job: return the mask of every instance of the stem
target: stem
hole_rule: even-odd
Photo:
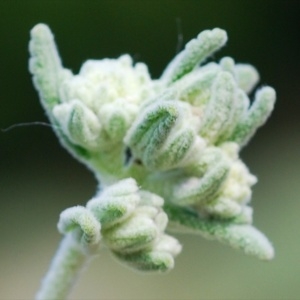
[[[66,299],[78,275],[89,259],[90,255],[86,253],[81,245],[76,240],[72,234],[67,234],[63,239],[54,257],[50,267],[46,275],[42,281],[41,286],[36,296],[36,300],[59,300]]]

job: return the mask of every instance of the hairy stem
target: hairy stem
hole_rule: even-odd
[[[42,281],[41,286],[36,296],[36,300],[59,300],[66,299],[78,275],[82,269],[87,263],[89,261],[90,257],[84,250],[80,244],[74,238],[70,233],[63,238],[55,256],[48,271],[46,275]]]

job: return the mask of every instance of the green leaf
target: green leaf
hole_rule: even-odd
[[[202,62],[225,44],[227,40],[227,35],[225,31],[216,27],[215,29],[211,30],[206,30],[200,33],[197,37],[186,44],[185,49],[176,56],[167,67],[162,76],[161,79],[166,81],[167,83],[171,83],[176,81],[183,77],[186,74],[192,71],[196,66]]]
[[[53,107],[60,102],[58,93],[59,85],[63,77],[67,77],[71,76],[71,72],[62,68],[61,62],[54,40],[54,38],[48,26],[44,24],[37,24],[31,31],[31,39],[29,45],[29,49],[31,56],[29,63],[29,69],[33,76],[34,85],[39,92],[43,105],[50,115]]]
[[[245,254],[254,256],[263,260],[271,260],[274,256],[274,250],[271,244],[266,237],[262,233],[252,226],[247,224],[242,225],[233,223],[229,221],[218,221],[201,218],[196,212],[179,207],[167,204],[165,206],[165,210],[173,227],[173,230],[182,232],[199,234],[209,239],[214,239],[219,241],[236,249],[242,250]]]
[[[241,119],[229,140],[236,142],[242,146],[247,144],[258,128],[264,124],[271,113],[274,107],[275,102],[276,98],[276,94],[274,89],[270,87],[264,87],[256,93],[254,102],[252,104],[246,115]]]

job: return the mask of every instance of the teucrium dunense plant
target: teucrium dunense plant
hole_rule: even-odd
[[[226,32],[218,28],[204,31],[186,45],[184,49],[170,63],[159,79],[151,79],[146,64],[134,63],[129,55],[123,55],[117,59],[89,60],[84,63],[77,76],[62,66],[51,32],[45,24],[39,24],[32,29],[29,48],[31,56],[29,66],[43,106],[62,145],[77,159],[85,164],[95,175],[99,182],[99,188],[95,197],[87,202],[86,206],[76,206],[61,212],[58,229],[65,236],[37,295],[37,299],[61,299],[66,298],[76,274],[87,261],[100,251],[99,245],[106,245],[118,260],[135,269],[143,271],[166,271],[174,267],[174,258],[181,250],[181,246],[176,239],[165,233],[166,228],[178,232],[199,234],[210,239],[215,239],[264,260],[272,260],[274,253],[272,246],[264,235],[252,226],[251,188],[257,181],[239,157],[240,151],[269,116],[273,108],[276,96],[273,88],[266,86],[257,91],[251,103],[249,96],[259,79],[258,73],[253,66],[246,64],[236,64],[231,57],[223,57],[219,63],[211,62],[204,64],[208,57],[221,48],[227,41]]]

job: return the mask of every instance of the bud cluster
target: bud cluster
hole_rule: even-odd
[[[101,239],[117,258],[134,269],[145,271],[165,271],[174,267],[174,258],[181,250],[181,246],[176,239],[164,233],[168,221],[168,217],[162,208],[164,202],[162,198],[152,193],[145,191],[139,189],[135,180],[131,178],[127,179],[121,180],[102,191],[87,203],[86,207],[77,206],[67,209],[61,213],[58,228],[61,233],[65,234],[72,233],[77,240],[86,246],[87,250],[93,249],[100,243]]]
[[[175,239],[164,233],[169,218],[169,229],[198,233],[208,238],[213,238],[263,259],[272,259],[274,250],[266,237],[252,226],[251,188],[257,181],[239,157],[239,153],[260,126],[264,124],[273,109],[276,96],[273,88],[266,86],[256,91],[253,102],[248,98],[259,80],[258,72],[252,65],[235,63],[231,57],[224,57],[218,62],[202,63],[227,42],[227,34],[223,29],[204,30],[184,48],[169,64],[159,79],[151,79],[146,65],[142,63],[133,64],[130,55],[124,55],[117,59],[89,60],[84,63],[78,75],[73,75],[71,71],[63,68],[51,33],[47,25],[39,24],[32,30],[30,69],[43,105],[63,146],[94,172],[101,186],[101,192],[84,207],[71,208],[62,213],[59,228],[61,232],[77,231],[84,244],[97,244],[101,239],[119,259],[139,270],[167,270],[173,266],[173,259],[180,251],[181,247]]]

